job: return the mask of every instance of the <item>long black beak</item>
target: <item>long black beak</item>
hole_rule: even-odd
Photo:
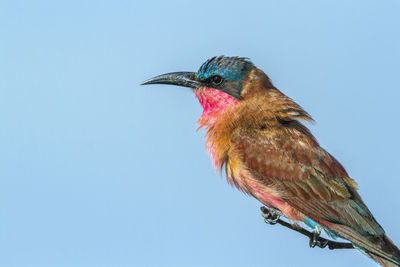
[[[169,73],[160,75],[152,78],[142,83],[141,85],[156,84],[167,84],[180,86],[194,88],[198,88],[201,86],[199,82],[195,80],[195,73],[193,72],[176,72],[172,73]]]

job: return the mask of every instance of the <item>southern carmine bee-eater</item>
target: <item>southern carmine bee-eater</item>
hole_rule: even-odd
[[[169,84],[192,88],[204,110],[198,124],[206,129],[206,146],[211,155],[214,166],[219,169],[225,169],[228,182],[244,192],[258,199],[262,204],[279,211],[292,222],[303,222],[318,233],[323,229],[332,237],[340,237],[348,240],[357,248],[384,266],[400,266],[400,251],[387,236],[362,200],[357,191],[357,184],[338,161],[320,146],[314,137],[302,122],[309,122],[313,120],[305,110],[273,85],[267,75],[246,58],[221,56],[211,58],[204,63],[197,72],[177,72],[160,75],[148,80],[142,84]]]

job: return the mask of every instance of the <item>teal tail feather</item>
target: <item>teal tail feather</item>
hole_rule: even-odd
[[[354,246],[366,255],[370,257],[374,260],[380,264],[385,267],[391,267],[400,266],[400,251],[396,245],[384,234],[378,235],[373,235],[363,236],[348,227],[341,225],[340,226],[336,225],[336,229],[332,229],[334,232],[339,233],[340,236],[352,242]]]
[[[400,266],[400,251],[397,247],[386,235],[382,230],[383,234],[380,234],[363,236],[346,226],[342,225],[337,225],[336,230],[338,231],[333,231],[322,226],[322,227],[328,235],[334,239],[341,237],[347,239],[352,242],[355,248],[356,248],[364,254],[376,261],[378,263],[385,267],[393,267]],[[321,227],[321,225],[305,215],[305,223],[314,230],[317,227]]]

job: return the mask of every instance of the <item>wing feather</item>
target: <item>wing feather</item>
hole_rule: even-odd
[[[232,136],[231,147],[241,155],[242,164],[259,184],[268,188],[273,188],[276,192],[280,192],[281,199],[296,210],[316,221],[338,235],[351,241],[376,260],[389,266],[393,263],[397,264],[400,260],[400,254],[398,249],[385,234],[383,229],[377,222],[357,192],[357,184],[348,175],[340,163],[332,156],[318,145],[314,138],[303,125],[296,121],[289,127],[280,126],[275,129],[253,129],[249,128],[237,130]]]
[[[232,138],[232,147],[239,151],[245,166],[259,182],[267,186],[272,186],[281,193],[282,199],[296,209],[308,216],[334,223],[346,225],[356,231],[373,235],[379,235],[383,233],[383,229],[376,221],[358,194],[356,184],[348,175],[340,163],[327,152],[321,148],[309,132],[301,128],[281,126],[275,129],[242,129],[235,132]]]

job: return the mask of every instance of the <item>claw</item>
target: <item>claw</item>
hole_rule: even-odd
[[[276,224],[282,214],[280,210],[267,207],[263,206],[262,208],[261,206],[262,215],[264,218],[265,223],[272,225]]]
[[[317,227],[313,230],[312,234],[313,234],[311,238],[310,237],[309,246],[312,248],[316,247],[316,246],[321,248],[325,248],[328,244],[329,241],[324,239],[322,241],[320,238],[321,230],[323,230],[319,227]]]

